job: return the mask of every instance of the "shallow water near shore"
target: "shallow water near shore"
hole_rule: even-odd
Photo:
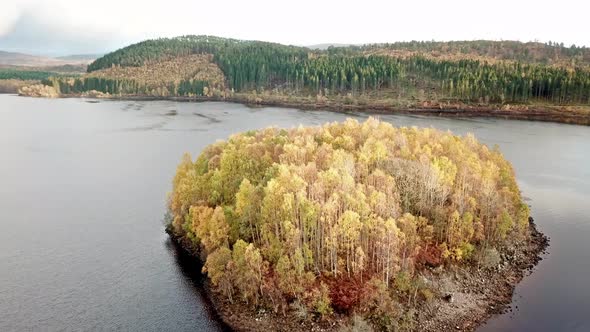
[[[163,228],[166,198],[177,165],[184,152],[190,152],[194,157],[207,145],[232,133],[274,125],[284,127],[316,125],[349,117],[365,119],[368,113],[340,113],[277,108],[251,108],[238,104],[216,102],[188,103],[165,101],[102,101],[78,99],[37,99],[0,95],[0,248],[0,331],[45,330],[215,331],[221,329],[200,289],[201,280],[197,268],[172,246]],[[585,278],[590,272],[590,165],[590,131],[588,127],[548,123],[491,119],[454,119],[433,117],[381,115],[380,119],[402,126],[434,127],[460,134],[472,132],[485,144],[498,144],[506,157],[515,167],[520,186],[530,205],[539,230],[551,238],[549,252],[535,269],[516,289],[512,312],[492,318],[480,331],[589,331],[587,312],[590,307],[590,291]]]

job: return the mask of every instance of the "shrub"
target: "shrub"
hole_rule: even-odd
[[[431,245],[427,245],[421,249],[416,258],[417,264],[424,266],[433,268],[442,265],[442,253],[441,249],[436,246]]]
[[[373,329],[369,323],[363,319],[363,317],[355,314],[352,318],[352,324],[341,329],[340,331],[343,332],[371,332],[374,330]]]
[[[311,293],[310,299],[310,303],[315,312],[322,318],[328,315],[332,314],[333,310],[332,310],[328,287],[325,283],[321,282],[319,289],[313,289]]]
[[[489,269],[497,267],[500,263],[501,262],[501,258],[499,252],[494,248],[488,248],[482,251],[480,258],[479,263],[483,268]]]

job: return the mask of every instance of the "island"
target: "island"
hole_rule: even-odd
[[[219,100],[258,105],[268,105],[315,109],[391,112],[461,117],[479,116],[548,121],[590,125],[590,49],[553,43],[498,41],[403,42],[354,46],[331,47],[320,49],[257,41],[193,35],[149,40],[131,45],[100,57],[88,65],[86,73],[81,75],[53,75],[8,72],[5,76],[11,79],[17,77],[42,79],[32,84],[5,82],[12,89],[18,89],[21,95],[56,97],[76,96],[132,99]]]
[[[397,127],[370,117],[363,123],[351,119],[314,127],[268,128],[240,133],[206,147],[195,160],[187,153],[178,166],[170,195],[167,231],[177,244],[195,256],[195,264],[203,264],[202,271],[207,274],[206,289],[217,313],[230,328],[237,331],[426,331],[473,330],[493,314],[501,312],[508,306],[515,286],[540,259],[539,255],[547,245],[547,238],[537,231],[517,184],[513,168],[497,148],[483,145],[472,135],[458,136],[431,128]]]

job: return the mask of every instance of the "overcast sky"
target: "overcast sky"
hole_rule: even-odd
[[[590,46],[590,30],[587,24],[590,6],[583,0],[488,0],[425,0],[387,1],[365,0],[351,1],[289,0],[116,0],[0,0],[0,50],[4,50],[53,55],[107,52],[147,38],[166,37],[188,34],[205,34],[244,39],[253,39],[299,45],[308,45],[324,43],[362,43],[416,40],[467,40],[480,39],[563,42],[567,45],[573,44]]]

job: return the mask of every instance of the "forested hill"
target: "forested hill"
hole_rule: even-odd
[[[570,67],[585,67],[590,66],[590,49],[573,45],[569,47],[554,42],[544,43],[533,42],[525,43],[514,41],[489,41],[485,40],[473,41],[428,42],[418,41],[360,45],[350,45],[306,48],[259,41],[247,41],[209,36],[184,36],[173,38],[164,38],[144,41],[121,49],[99,58],[88,67],[88,72],[109,67],[113,65],[128,66],[138,66],[150,61],[196,53],[209,53],[213,54],[222,53],[229,50],[251,51],[257,49],[266,48],[270,51],[281,50],[302,55],[301,59],[305,59],[307,53],[337,55],[360,55],[377,54],[397,56],[421,55],[427,57],[445,59],[475,59],[493,61],[500,61],[504,60]]]
[[[556,44],[526,43],[499,41],[439,42],[412,42],[358,46],[332,47],[322,50],[257,41],[247,41],[209,36],[183,36],[144,41],[121,49],[101,57],[88,66],[89,75],[75,80],[54,80],[50,83],[63,94],[95,90],[116,95],[125,95],[234,97],[238,94],[254,95],[256,100],[265,98],[316,99],[340,104],[379,103],[388,107],[408,108],[427,104],[431,107],[445,107],[476,103],[480,105],[585,105],[590,103],[590,52],[587,48],[566,47]],[[161,77],[156,83],[152,77]],[[193,59],[201,64],[192,63]]]
[[[219,55],[223,53],[229,53],[254,51],[258,53],[262,50],[284,53],[306,55],[307,49],[294,46],[286,46],[279,44],[267,42],[239,40],[212,36],[182,36],[173,38],[163,38],[145,41],[125,47],[114,52],[107,54],[91,63],[88,67],[88,72],[111,67],[112,65],[129,66],[140,66],[146,63],[176,57],[202,53]]]
[[[468,59],[492,62],[499,61],[517,61],[525,63],[533,63],[573,68],[578,67],[588,67],[590,63],[590,49],[573,45],[569,47],[552,42],[546,43],[531,42],[525,43],[514,41],[496,41],[481,40],[477,41],[423,42],[414,41],[410,42],[400,42],[389,44],[375,44],[356,47],[356,51],[361,51],[367,54],[388,54],[396,56],[411,55],[421,55],[433,58],[453,60]],[[342,49],[335,49],[336,53]]]

